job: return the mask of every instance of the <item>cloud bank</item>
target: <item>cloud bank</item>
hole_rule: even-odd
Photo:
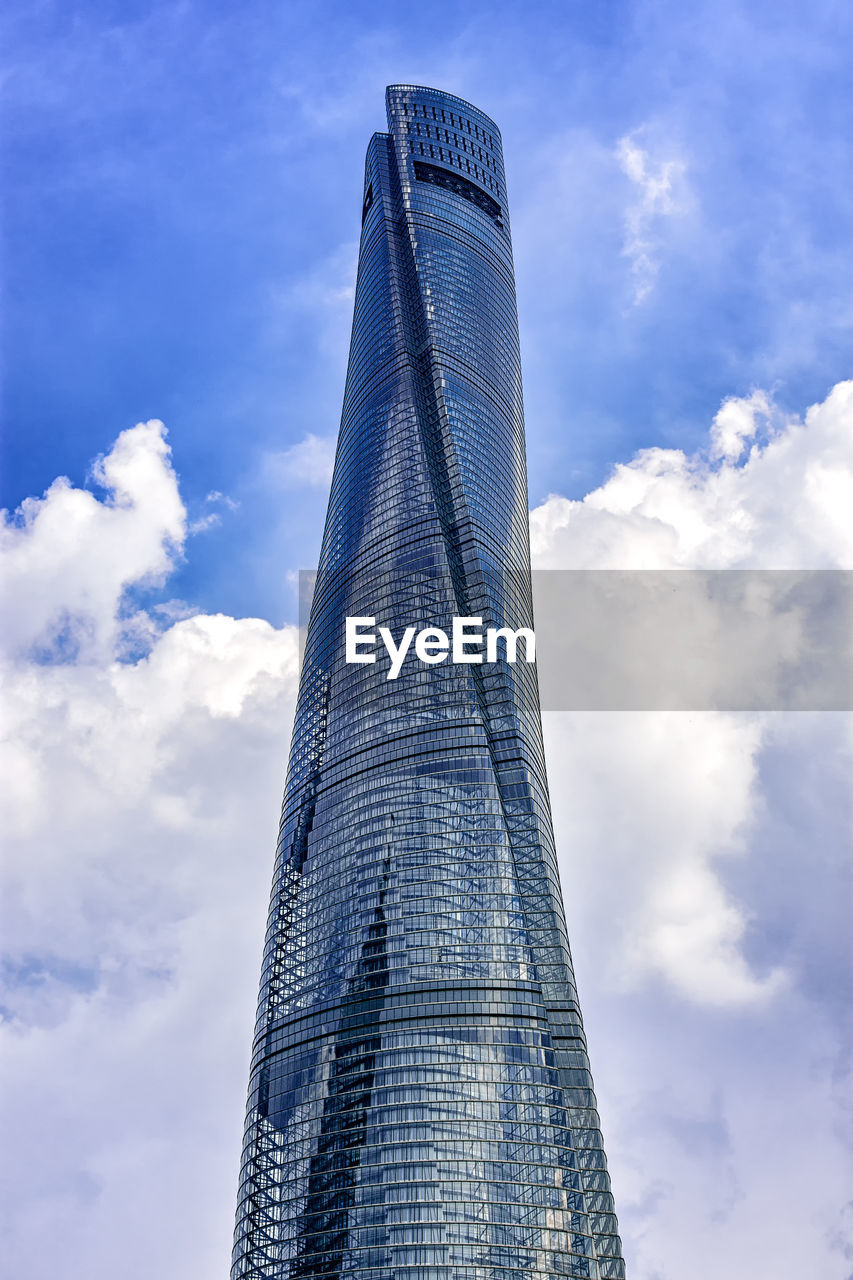
[[[93,472],[102,497],[57,479],[42,499],[29,501],[3,531],[4,583],[10,627],[3,667],[6,739],[1,772],[8,827],[3,894],[3,1127],[9,1159],[3,1188],[4,1239],[13,1270],[31,1278],[224,1274],[239,1156],[242,1101],[270,864],[296,676],[296,630],[258,620],[199,614],[170,619],[177,609],[140,608],[138,588],[164,582],[185,546],[186,516],[161,423],[151,421],[124,432]]]
[[[227,1270],[249,1043],[274,838],[296,679],[296,628],[191,611],[163,595],[186,545],[187,519],[162,424],[153,421],[124,432],[92,472],[100,495],[59,480],[3,524],[3,574],[16,618],[2,662],[9,740],[0,772],[12,829],[5,866],[2,1108],[8,1160],[2,1207],[11,1270],[30,1279],[202,1280]],[[634,1280],[717,1280],[721,1256],[731,1278],[849,1275],[850,1228],[841,1193],[853,1162],[843,1123],[851,1039],[839,1011],[846,962],[845,727],[837,716],[555,714],[546,718],[550,774],[568,915],[627,1251]],[[765,392],[723,404],[701,455],[654,449],[641,452],[581,502],[552,496],[530,516],[536,562],[542,567],[848,567],[853,556],[844,512],[851,479],[852,384],[842,384],[800,420],[780,417]]]
[[[564,889],[630,1272],[641,1280],[712,1279],[725,1250],[725,1273],[745,1280],[750,1271],[787,1280],[812,1272],[849,1277],[853,1238],[843,1193],[853,1172],[850,1108],[850,959],[837,903],[853,901],[849,853],[851,745],[849,716],[636,712],[545,716],[546,742]],[[853,384],[847,381],[799,418],[782,416],[764,390],[725,401],[711,425],[705,450],[693,456],[671,449],[644,449],[580,502],[553,495],[530,514],[534,564],[541,568],[677,569],[850,568],[853,564]]]

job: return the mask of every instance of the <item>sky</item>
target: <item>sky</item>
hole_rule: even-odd
[[[5,23],[3,432],[4,752],[0,777],[9,817],[3,868],[0,1121],[4,1136],[0,1234],[21,1280],[202,1280],[227,1273],[257,975],[297,672],[296,575],[317,561],[347,358],[365,144],[383,124],[387,82],[431,83],[473,101],[496,119],[504,137],[521,327],[534,564],[542,568],[853,569],[852,189],[853,11],[842,3],[634,0],[549,4],[133,3],[66,3],[7,5]],[[850,975],[851,718],[840,713],[548,712],[545,733],[566,907],[624,1247],[632,1280],[853,1278]]]

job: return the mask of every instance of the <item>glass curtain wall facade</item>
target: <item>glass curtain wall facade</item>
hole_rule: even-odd
[[[233,1280],[358,1277],[362,1280],[539,1280],[566,1275],[611,1280],[624,1272],[564,919],[549,808],[535,671],[529,664],[426,665],[410,655],[393,681],[381,646],[374,665],[345,663],[345,617],[370,616],[399,636],[406,626],[451,628],[452,616],[482,616],[485,626],[532,627],[521,380],[513,268],[500,133],[475,106],[433,89],[398,84],[387,89],[387,133],[375,133],[368,146],[351,351],[330,501],[306,642],[281,821],[254,1044],[232,1270]]]

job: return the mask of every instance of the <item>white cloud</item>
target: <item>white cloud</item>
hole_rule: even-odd
[[[221,504],[231,511],[236,511],[240,505],[237,501],[217,490],[212,490],[205,496],[205,502],[209,504]]]
[[[810,407],[803,420],[778,414],[765,392],[753,392],[749,398],[727,400],[715,419],[710,439],[712,459],[672,449],[649,448],[638,453],[631,462],[617,465],[607,482],[578,502],[552,495],[530,514],[533,558],[538,568],[618,568],[622,569],[723,568],[811,569],[853,567],[853,526],[848,515],[853,506],[853,381],[835,386],[824,402]],[[753,443],[744,464],[736,466],[743,442],[754,434],[756,415],[762,415],[772,428],[765,443]]]
[[[189,523],[188,528],[188,533],[194,535],[205,532],[212,528],[218,527],[221,523],[221,517],[219,513],[215,512],[211,512],[203,516],[197,518]]]
[[[288,449],[267,455],[264,465],[265,475],[274,483],[283,487],[296,487],[302,485],[310,487],[325,487],[329,485],[334,464],[336,441],[336,436],[318,436],[310,433]]]
[[[736,462],[741,456],[748,441],[754,439],[758,430],[758,419],[770,420],[773,413],[773,407],[767,393],[755,389],[749,397],[732,397],[726,400],[716,415],[711,430],[711,457]]]
[[[744,716],[725,725],[735,758],[726,762],[733,796],[709,779],[697,807],[689,780],[701,764],[705,717],[546,716],[552,788],[574,948],[617,1203],[632,1274],[638,1280],[715,1280],[722,1249],[731,1251],[726,1273],[739,1280],[755,1274],[790,1280],[806,1275],[847,1276],[853,1243],[847,1193],[853,1177],[849,1020],[850,776],[853,760],[849,728],[836,716],[776,716],[757,726]],[[722,1000],[709,1004],[701,993],[651,981],[646,957],[642,983],[625,979],[612,957],[631,911],[631,894],[646,892],[645,863],[666,873],[672,858],[691,865],[702,842],[726,836],[728,804],[752,813],[737,841],[714,860],[718,885],[748,922],[738,946],[742,975],[759,980],[780,965],[788,974],[785,987],[743,1002],[730,984],[738,969],[688,960],[689,976],[721,981]]]
[[[60,480],[3,533],[10,590],[28,589],[3,665],[10,742],[0,768],[10,828],[6,862],[2,1119],[9,1159],[1,1210],[11,1267],[29,1279],[199,1280],[227,1267],[249,1046],[272,852],[296,678],[296,631],[257,620],[191,613],[178,601],[134,611],[129,602],[134,583],[163,579],[183,551],[187,522],[160,423],[125,432],[101,465],[108,492],[101,500]],[[838,1125],[842,1076],[835,990],[846,949],[838,809],[849,745],[831,717],[587,713],[546,717],[550,777],[566,901],[616,1191],[634,1280],[713,1280],[724,1248],[733,1280],[760,1273],[782,1280],[837,1272],[847,1237],[838,1201],[852,1164]],[[847,565],[851,552],[843,505],[850,480],[851,384],[843,384],[801,421],[783,418],[759,393],[723,407],[706,457],[652,449],[639,455],[581,503],[553,496],[531,515],[537,562],[554,566]],[[145,654],[122,661],[129,627]],[[79,644],[56,647],[71,618]]]
[[[611,908],[619,914],[618,943],[610,942],[601,960],[619,983],[637,985],[657,973],[685,997],[708,1004],[737,1004],[771,996],[783,981],[782,972],[752,973],[740,947],[750,919],[719,877],[720,860],[743,853],[761,798],[755,779],[764,738],[763,721],[754,716],[706,712],[692,717],[636,714],[586,719],[580,738],[563,726],[558,768],[574,779],[583,779],[587,804],[573,807],[571,822],[583,828],[568,840],[600,848],[593,875],[603,891],[616,881],[624,888]],[[782,420],[763,391],[724,403],[711,428],[712,461],[676,450],[646,449],[580,502],[553,496],[530,514],[533,558],[537,568],[638,568],[853,567],[853,383],[843,383],[801,420]],[[745,440],[754,436],[757,413],[775,424],[765,444],[754,443],[744,465],[736,465]],[[637,814],[643,814],[642,835],[638,835]],[[614,807],[614,787],[623,795]]]
[[[180,499],[162,422],[152,421],[122,432],[111,452],[93,466],[93,479],[108,492],[104,502],[90,492],[73,488],[65,477],[56,480],[42,499],[26,499],[13,521],[3,515],[1,588],[7,600],[6,642],[14,649],[38,643],[48,647],[64,637],[67,646],[89,657],[101,657],[110,651],[121,628],[117,605],[127,584],[162,581],[180,552],[186,533],[186,513]]]
[[[623,252],[630,262],[633,279],[633,302],[640,305],[652,290],[659,271],[663,220],[686,212],[687,204],[686,165],[678,158],[660,159],[638,142],[641,130],[620,139],[616,153],[622,171],[635,187],[634,198],[625,212],[625,236]]]
[[[296,628],[277,630],[262,620],[186,614],[172,603],[131,620],[146,639],[146,656],[122,662],[127,589],[163,578],[182,551],[187,522],[160,423],[149,423],[123,433],[96,473],[108,490],[102,501],[59,480],[3,531],[6,584],[20,605],[3,663],[6,738],[0,775],[8,826],[4,862],[3,1125],[10,1170],[3,1193],[8,1264],[34,1280],[107,1276],[205,1276],[222,1269],[229,1251],[248,1051],[272,850],[296,676]],[[41,658],[70,627],[80,644],[63,647],[60,662]]]
[[[636,712],[545,715],[549,773],[564,892],[630,1273],[637,1280],[714,1280],[725,1252],[727,1273],[739,1280],[753,1273],[793,1280],[804,1274],[847,1275],[853,1241],[843,1190],[853,1178],[853,1147],[843,1119],[850,1112],[850,1037],[843,993],[849,970],[846,915],[849,902],[849,774],[853,763],[849,716]],[[853,383],[842,383],[801,419],[783,416],[763,391],[726,402],[710,427],[708,454],[644,450],[580,502],[553,496],[530,514],[535,565],[552,568],[853,568]]]
[[[210,510],[206,514],[198,516],[188,524],[187,531],[189,535],[195,535],[219,526],[222,521],[221,512],[214,510]],[[226,511],[233,512],[238,511],[240,503],[217,490],[212,490],[205,496],[205,506],[223,506]]]
[[[635,991],[660,978],[683,999],[704,1006],[738,1006],[768,999],[784,984],[780,969],[755,974],[740,950],[748,920],[743,909],[726,890],[719,874],[720,862],[745,855],[756,796],[757,757],[762,741],[762,726],[753,716],[651,712],[558,714],[546,717],[551,781],[573,780],[569,800],[563,785],[556,785],[554,803],[567,897],[579,896],[585,907],[577,939],[595,958],[601,974],[616,990]],[[590,851],[590,857],[575,856],[577,850]]]

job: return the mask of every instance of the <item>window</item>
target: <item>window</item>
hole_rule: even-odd
[[[477,187],[467,179],[438,166],[417,160],[414,163],[416,180],[433,184],[458,195],[475,205],[488,215],[499,227],[503,227],[501,206],[486,192]]]

